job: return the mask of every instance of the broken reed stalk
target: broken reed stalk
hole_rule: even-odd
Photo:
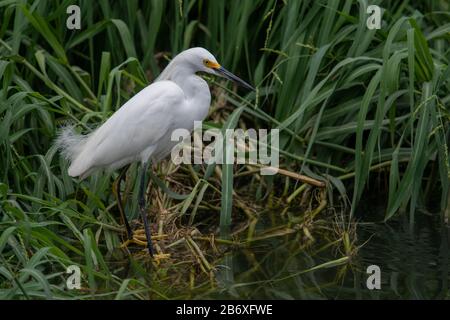
[[[303,182],[317,187],[324,188],[327,184],[323,181],[318,180],[313,178],[284,169],[268,166],[264,166],[257,164],[250,164],[251,166],[255,166],[281,174]]]

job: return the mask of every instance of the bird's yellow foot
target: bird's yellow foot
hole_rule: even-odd
[[[140,246],[147,247],[147,243],[144,229],[138,229],[133,232],[133,238],[131,239],[127,239],[123,244],[122,242],[121,248],[125,248],[129,246],[131,244],[136,244]],[[153,255],[153,260],[158,264],[161,262],[159,261],[170,258],[170,254],[159,253]],[[151,237],[152,241],[155,240],[159,240],[163,239],[167,237],[167,235],[163,234],[161,235],[156,235]]]
[[[163,253],[159,254],[154,254],[153,257],[153,261],[157,264],[155,265],[159,265],[161,262],[162,261],[170,258],[170,254],[166,254]]]

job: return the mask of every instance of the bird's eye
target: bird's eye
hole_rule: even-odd
[[[220,65],[216,62],[214,62],[208,59],[204,59],[203,62],[204,66],[208,67],[206,68],[216,69],[220,68]]]

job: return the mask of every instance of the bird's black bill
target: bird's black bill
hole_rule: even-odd
[[[220,75],[236,83],[249,90],[255,91],[253,90],[255,90],[252,86],[236,76],[224,68],[222,67],[219,68],[215,70],[219,75]]]

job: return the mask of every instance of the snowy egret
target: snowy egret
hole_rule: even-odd
[[[155,81],[135,95],[113,114],[109,119],[93,132],[87,135],[79,135],[69,126],[62,129],[57,139],[56,143],[64,156],[71,162],[67,173],[71,176],[84,179],[97,169],[103,168],[118,169],[134,162],[141,161],[139,197],[139,208],[144,225],[149,253],[153,257],[153,250],[145,206],[145,175],[148,163],[159,161],[168,155],[177,142],[170,141],[172,131],[180,128],[192,131],[194,127],[194,121],[201,121],[207,116],[211,100],[211,95],[207,82],[195,73],[202,72],[227,78],[248,89],[255,90],[251,86],[221,66],[210,52],[203,48],[198,47],[186,50],[178,54],[168,65]],[[121,208],[120,195],[118,191],[118,204],[127,230],[128,238],[132,239],[132,232],[124,213]],[[119,176],[117,192],[120,188],[120,181],[123,176],[123,171]]]

